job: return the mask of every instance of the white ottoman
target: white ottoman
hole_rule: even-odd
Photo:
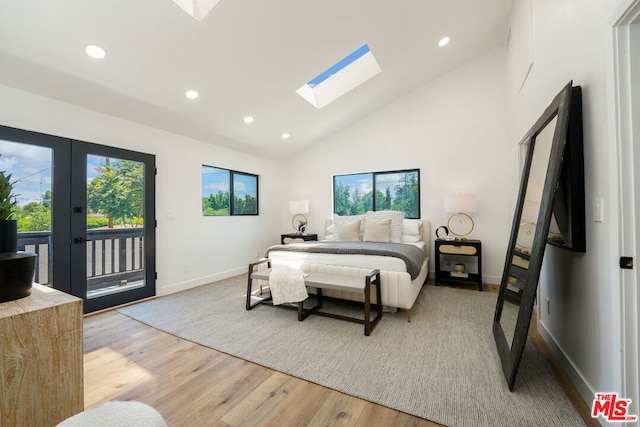
[[[98,407],[77,414],[59,423],[56,427],[159,427],[168,427],[160,413],[153,408],[143,403],[134,401],[126,402],[115,401],[113,402],[108,402]]]

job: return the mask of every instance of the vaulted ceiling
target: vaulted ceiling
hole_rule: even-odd
[[[285,156],[315,143],[432,80],[505,42],[512,0],[221,0],[200,23],[170,0],[13,0],[0,2],[0,83],[183,135],[272,158]],[[295,90],[367,42],[383,72],[320,110],[297,95]],[[108,56],[98,61],[83,53],[89,43],[105,47]],[[184,96],[188,89],[198,90],[200,97],[192,101]],[[441,49],[437,42],[447,35],[452,41]],[[242,122],[247,115],[255,118],[252,124]],[[280,138],[283,133],[291,134],[287,140]]]

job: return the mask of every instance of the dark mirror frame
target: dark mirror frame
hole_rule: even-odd
[[[559,234],[549,236],[547,243],[554,246],[574,252],[586,253],[586,230],[585,195],[583,144],[582,107],[582,91],[580,86],[573,86],[572,91],[570,114],[565,150],[559,184],[553,204],[553,212]]]
[[[514,387],[516,375],[525,347],[537,290],[538,283],[553,210],[553,202],[559,182],[567,136],[571,104],[572,82],[569,82],[555,97],[551,103],[521,141],[529,145],[522,173],[518,196],[504,268],[494,316],[493,333],[507,383],[510,390]],[[516,244],[533,156],[536,144],[536,138],[555,117],[556,119],[551,148],[533,240],[529,257],[529,264],[523,279],[523,288],[519,296],[519,309],[512,341],[508,341],[500,322],[505,301],[509,296],[507,285],[513,258],[516,253]]]

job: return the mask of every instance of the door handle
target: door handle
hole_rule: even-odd
[[[81,237],[77,237],[73,238],[73,243],[76,244],[84,243],[90,241],[92,241],[92,239],[88,239]]]

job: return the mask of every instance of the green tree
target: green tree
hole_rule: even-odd
[[[376,210],[390,210],[391,208],[392,198],[390,188],[386,187],[384,194],[381,190],[376,190]]]
[[[87,185],[87,204],[90,213],[101,213],[111,218],[118,219],[124,224],[128,223],[132,226],[138,226],[144,212],[144,163],[126,160],[117,160],[112,164],[108,164],[96,168],[98,175]]]
[[[336,214],[341,215],[349,215],[350,213],[349,187],[345,184],[337,183],[335,187],[335,210]]]
[[[48,190],[43,194],[42,199],[42,205],[50,209],[52,208],[52,194],[51,190]]]
[[[244,199],[237,197],[234,198],[234,214],[253,214],[257,212],[257,199],[248,194],[246,194]]]
[[[45,206],[34,202],[30,202],[17,210],[16,215],[18,219],[18,232],[39,231],[47,231],[51,230],[51,210]]]
[[[400,175],[400,184],[395,187],[395,197],[391,209],[394,210],[404,211],[407,218],[418,218],[418,187],[416,174],[412,173],[408,173]]]
[[[229,192],[223,192],[219,190],[217,194],[211,194],[207,197],[202,197],[203,214],[207,216],[228,216],[230,211],[229,209],[230,203]]]

